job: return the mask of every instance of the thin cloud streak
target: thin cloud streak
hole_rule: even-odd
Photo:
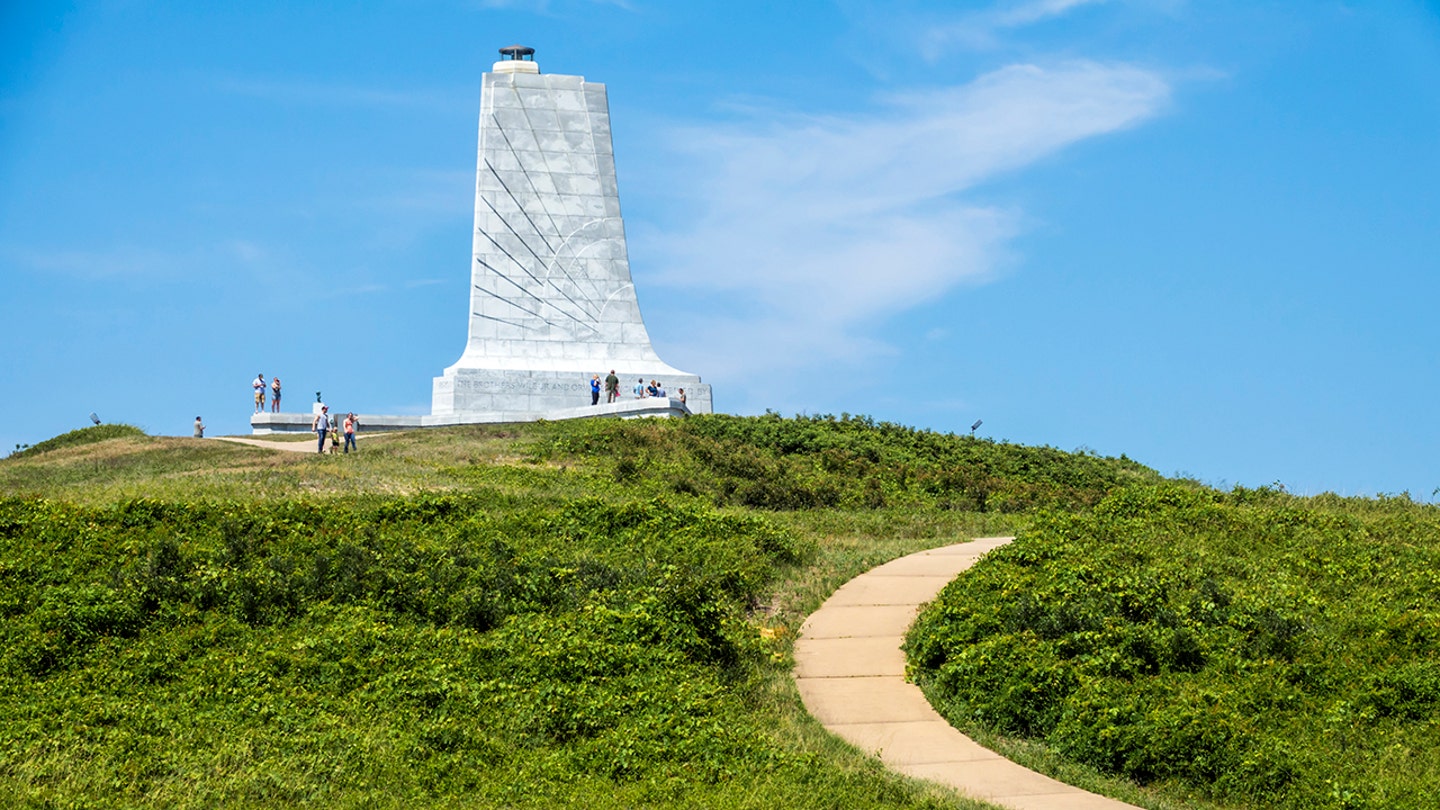
[[[116,280],[125,281],[173,281],[183,278],[193,264],[194,255],[133,245],[121,245],[107,250],[49,249],[14,246],[0,246],[0,256],[13,270],[44,276],[54,276],[89,282]],[[239,255],[245,250],[238,242],[225,247]]]
[[[1063,15],[1075,8],[1088,5],[1095,5],[1107,2],[1109,0],[1034,0],[994,11],[990,16],[997,28],[1013,28],[1031,24]]]
[[[920,51],[925,58],[932,62],[956,46],[971,50],[990,50],[1002,45],[1002,34],[1063,16],[1080,7],[1102,4],[1110,0],[1027,0],[1019,3],[1005,3],[992,8],[972,12],[963,16],[959,21],[945,25],[927,27],[920,41]]]
[[[758,127],[752,121],[722,129],[677,131],[689,165],[675,171],[704,196],[694,196],[691,225],[659,233],[639,232],[640,242],[661,270],[645,280],[694,299],[685,362],[754,370],[818,367],[838,357],[875,358],[891,350],[868,333],[881,322],[960,286],[993,279],[1009,259],[1008,243],[1021,231],[1024,213],[980,204],[965,196],[987,181],[1044,160],[1076,142],[1134,126],[1164,110],[1170,91],[1165,79],[1134,66],[1075,62],[1053,67],[1015,65],[989,73],[964,86],[906,93],[883,100],[880,111],[866,116],[793,119]],[[716,315],[716,296],[741,302]]]
[[[565,5],[565,3],[553,3],[548,0],[477,0],[476,5],[481,9],[526,11],[543,16],[553,16],[552,5]],[[632,4],[627,0],[574,0],[574,4],[579,5],[587,4],[605,6],[613,6],[628,12],[634,11]]]
[[[333,106],[383,108],[425,108],[440,111],[447,110],[452,101],[449,96],[432,91],[389,90],[358,86],[297,80],[267,80],[236,78],[223,78],[215,83],[216,89],[222,92],[278,103],[317,106]]]

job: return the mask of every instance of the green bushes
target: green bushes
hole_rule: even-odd
[[[912,668],[938,708],[958,724],[1040,739],[1067,757],[1143,783],[1176,783],[1178,796],[1197,793],[1227,804],[1282,807],[1430,807],[1440,795],[1440,732],[1433,720],[1440,698],[1440,514],[1434,508],[1398,503],[1341,512],[1320,503],[1241,490],[1227,495],[1168,485],[1119,489],[1087,514],[1052,514],[951,585],[915,625],[907,642]],[[1393,768],[1402,751],[1408,764]]]
[[[799,562],[808,552],[789,535],[761,519],[657,500],[612,504],[591,498],[504,513],[485,512],[468,495],[341,502],[173,503],[134,501],[91,509],[32,499],[0,499],[0,793],[34,804],[275,805],[551,804],[557,797],[622,792],[633,783],[680,801],[712,791],[729,796],[732,780],[778,780],[791,805],[810,802],[798,788],[814,765],[770,740],[749,703],[772,659],[745,613],[781,567]]]
[[[463,616],[472,628],[483,615],[486,628],[513,613],[575,606],[594,595],[674,579],[674,593],[702,593],[743,603],[754,598],[776,564],[795,564],[802,553],[791,538],[760,520],[656,501],[615,505],[592,499],[574,501],[557,510],[530,510],[495,516],[478,510],[467,496],[424,496],[412,500],[330,505],[157,504],[138,500],[95,511],[27,500],[0,501],[0,521],[7,571],[25,569],[29,582],[7,581],[11,611],[27,611],[57,593],[77,578],[90,577],[115,589],[151,618],[189,610],[220,611],[261,626],[292,619],[314,604],[364,602],[417,621],[444,626]],[[48,556],[73,544],[84,544],[84,566],[101,565],[100,571],[77,571]],[[100,548],[122,552],[112,556],[97,553]]]
[[[944,437],[859,419],[764,417],[455,428],[386,437],[358,457],[333,458],[144,436],[4,461],[0,495],[0,794],[33,806],[642,807],[948,806],[819,734],[793,699],[785,666],[794,608],[865,565],[983,526],[1009,528],[1019,517],[963,515],[980,498],[995,512],[1074,500],[1091,503],[1117,482],[1148,473],[1125,462]],[[820,555],[798,535],[828,544],[822,566],[808,568]],[[1044,470],[1046,454],[1074,471]]]
[[[93,504],[0,497],[0,794],[31,806],[150,806],[719,807],[944,806],[826,743],[800,716],[786,677],[787,628],[844,578],[897,554],[965,535],[1034,526],[947,591],[911,637],[911,664],[938,706],[958,724],[1032,736],[1065,756],[1163,788],[1184,805],[1199,795],[1243,807],[1433,807],[1440,773],[1433,720],[1440,703],[1440,590],[1435,511],[1404,498],[1300,500],[1267,488],[1218,493],[1187,485],[1155,485],[1158,475],[1130,461],[939,434],[856,418],[768,416],[478,426],[384,437],[358,458],[289,455],[218,443],[148,437],[5,462],[0,492],[56,495]]]
[[[1001,443],[915,429],[860,417],[800,416],[789,420],[770,413],[762,417],[700,416],[674,422],[641,420],[620,424],[590,420],[546,426],[546,437],[533,448],[539,458],[587,457],[611,464],[614,481],[629,486],[649,486],[652,491],[706,498],[717,505],[734,505],[766,510],[873,509],[892,506],[1020,513],[1040,507],[1092,506],[1111,489],[1126,482],[1159,480],[1154,472],[1131,461]]]

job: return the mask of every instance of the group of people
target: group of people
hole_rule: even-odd
[[[265,412],[266,404],[266,393],[268,388],[270,392],[271,404],[271,413],[280,413],[281,393],[281,382],[277,375],[268,385],[263,374],[258,374],[252,385],[254,392],[255,413],[259,414]]]
[[[312,423],[312,429],[317,435],[318,441],[317,452],[324,453],[328,448],[331,454],[341,449],[341,438],[343,433],[343,452],[347,454],[353,449],[359,452],[355,434],[359,427],[359,420],[353,412],[348,413],[342,421],[330,415],[328,406],[322,404]],[[255,414],[263,413],[266,407],[267,389],[269,393],[272,413],[280,413],[282,386],[278,376],[267,383],[264,374],[258,374],[251,384],[254,391]],[[205,427],[198,415],[194,424],[194,437],[202,438]],[[317,391],[317,403],[320,396]]]
[[[637,383],[632,390],[635,398],[639,399],[653,397],[667,397],[668,393],[660,382],[652,379],[647,386],[643,378],[637,378]],[[603,388],[605,392],[607,404],[617,402],[620,398],[620,381],[613,368],[603,380]],[[590,383],[592,401],[592,405],[598,405],[602,388],[602,381],[598,374],[592,376]],[[677,397],[683,405],[687,402],[684,388],[678,388]]]
[[[326,453],[328,437],[330,453],[335,453],[340,446],[340,435],[343,430],[344,444],[343,452],[347,454],[353,449],[358,451],[355,435],[359,425],[359,420],[353,412],[348,413],[338,425],[336,419],[329,415],[329,406],[322,405],[320,411],[313,420],[312,427],[318,438],[317,453]]]

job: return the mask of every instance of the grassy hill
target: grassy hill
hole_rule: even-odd
[[[804,714],[788,676],[790,642],[803,617],[843,580],[903,552],[1022,527],[1041,509],[1085,510],[1116,488],[1159,478],[1134,462],[936,434],[854,418],[713,417],[671,421],[599,421],[450,429],[368,437],[351,457],[288,453],[215,441],[153,437],[111,426],[67,434],[0,461],[0,789],[15,807],[151,807],[497,807],[979,807],[895,776],[829,737]]]
[[[15,807],[557,807],[981,807],[892,774],[825,734],[804,712],[789,676],[791,640],[803,620],[839,583],[894,556],[975,536],[1018,532],[1019,538],[952,584],[917,624],[908,642],[913,673],[954,724],[1022,762],[1144,807],[1424,808],[1440,803],[1440,510],[1406,499],[1296,498],[1268,488],[1222,492],[1162,477],[1133,461],[957,437],[854,418],[763,416],[458,428],[366,437],[357,456],[315,456],[206,440],[151,437],[119,425],[73,432],[0,460],[0,793]]]

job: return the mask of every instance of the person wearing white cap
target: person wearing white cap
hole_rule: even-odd
[[[325,449],[327,434],[331,429],[331,420],[328,414],[328,406],[322,405],[320,411],[315,417],[312,424],[312,429],[317,433],[318,439],[318,453],[324,453]]]

